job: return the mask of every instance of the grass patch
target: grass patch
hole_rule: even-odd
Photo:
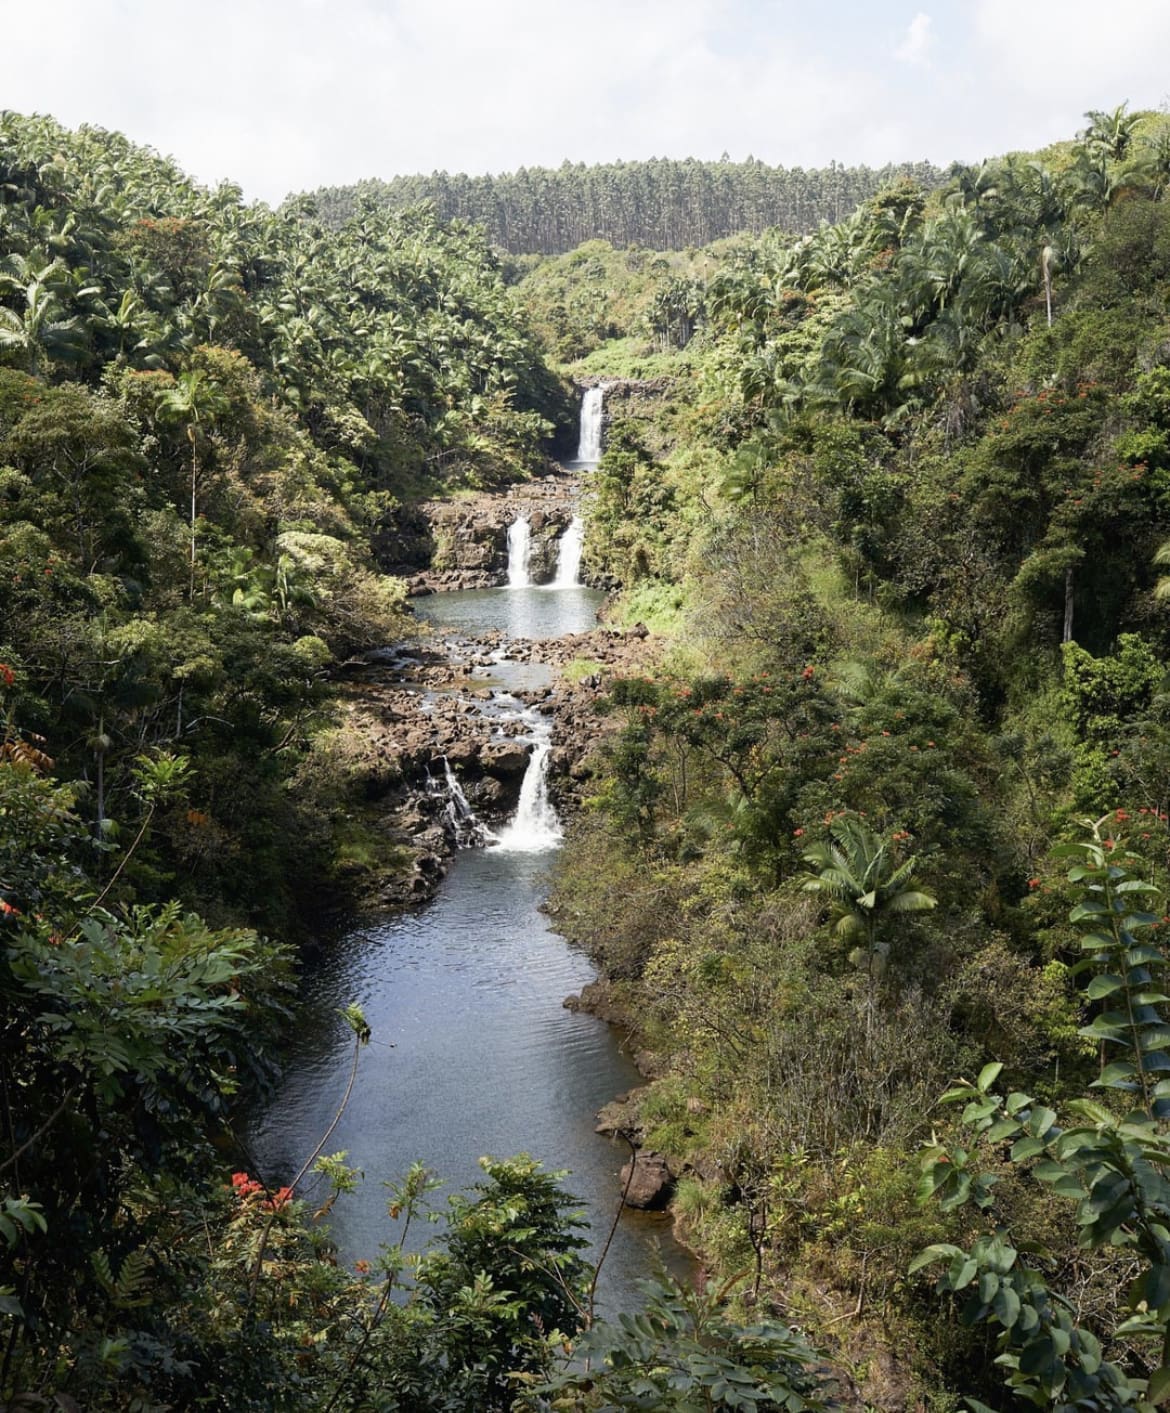
[[[665,353],[656,351],[652,343],[642,337],[629,336],[607,341],[584,357],[566,366],[563,371],[570,377],[595,377],[642,380],[666,376],[676,377],[691,374],[696,362],[687,350],[671,350]]]
[[[686,593],[680,585],[646,578],[622,592],[618,600],[614,613],[615,620],[621,627],[630,627],[641,621],[656,636],[674,637],[683,627]]]
[[[606,664],[597,659],[575,658],[561,667],[561,676],[570,682],[578,683],[587,677],[602,673],[606,670]]]

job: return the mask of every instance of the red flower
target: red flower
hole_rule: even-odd
[[[805,831],[803,828],[798,828],[793,831],[793,837],[799,838],[804,835]]]
[[[10,687],[14,685],[15,679],[15,674],[9,665],[5,663],[0,663],[0,680],[5,686]]]
[[[231,1175],[231,1185],[238,1197],[243,1200],[263,1190],[263,1185],[249,1176],[246,1172],[236,1172]]]
[[[1032,878],[1028,880],[1028,888],[1034,889],[1040,886],[1041,880],[1038,878]]]
[[[284,1207],[292,1198],[292,1188],[286,1186],[278,1189],[272,1198],[264,1203],[264,1207],[268,1210],[276,1211]]]

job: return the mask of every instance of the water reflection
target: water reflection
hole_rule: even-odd
[[[539,910],[550,854],[484,850],[460,854],[435,901],[418,914],[399,915],[347,939],[309,978],[305,1010],[280,1101],[256,1125],[251,1138],[265,1176],[276,1183],[298,1168],[332,1120],[345,1085],[353,1041],[336,1011],[353,999],[362,1005],[373,1032],[349,1106],[328,1145],[368,1175],[358,1195],[339,1201],[332,1222],[345,1261],[373,1255],[380,1243],[394,1239],[379,1181],[400,1177],[417,1158],[458,1189],[481,1179],[478,1155],[508,1156],[524,1150],[571,1174],[565,1185],[583,1202],[596,1248],[603,1242],[616,1206],[617,1174],[627,1152],[593,1133],[593,1114],[603,1103],[640,1080],[603,1022],[565,1010],[560,1001],[595,975],[586,958],[549,929]],[[632,1283],[650,1270],[659,1238],[680,1271],[687,1262],[670,1244],[666,1219],[623,1220],[605,1266],[599,1293],[603,1308],[626,1309],[637,1303]]]
[[[461,591],[430,595],[411,600],[420,619],[472,634],[487,630],[499,631],[513,638],[546,639],[563,635],[587,632],[596,626],[596,614],[605,597],[601,591],[580,586],[564,587],[533,586]]]

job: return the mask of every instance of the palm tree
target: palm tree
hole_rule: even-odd
[[[1085,114],[1090,126],[1079,135],[1086,147],[1103,158],[1117,162],[1123,160],[1128,153],[1138,121],[1138,115],[1126,113],[1128,103],[1123,103],[1111,111],[1090,111]]]
[[[868,981],[866,1036],[871,1034],[874,1004],[874,981],[889,956],[890,942],[881,936],[887,920],[893,916],[930,910],[937,906],[934,896],[908,886],[918,862],[916,855],[897,865],[889,841],[879,837],[857,818],[846,816],[830,825],[831,842],[816,844],[804,854],[804,860],[813,871],[804,882],[803,891],[821,894],[829,899],[837,936],[857,944],[852,956],[865,963]]]
[[[190,569],[189,598],[194,594],[196,547],[197,495],[199,465],[198,456],[198,440],[201,426],[226,409],[227,402],[220,390],[204,371],[196,369],[180,373],[172,386],[162,391],[158,400],[158,410],[162,418],[186,423],[187,437],[191,447],[190,496]]]
[[[22,355],[28,372],[37,374],[46,360],[76,361],[83,356],[87,343],[87,333],[79,317],[69,315],[58,291],[69,282],[68,271],[59,259],[41,266],[38,261],[13,253],[0,269],[0,294],[8,295],[21,305],[17,310],[0,306],[0,356],[9,352]]]
[[[1170,539],[1159,546],[1153,558],[1153,563],[1159,567],[1170,566]],[[1156,583],[1154,591],[1155,598],[1159,600],[1170,599],[1170,575],[1161,575]]]

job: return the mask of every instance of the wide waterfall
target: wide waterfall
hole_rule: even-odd
[[[563,835],[559,819],[549,798],[547,777],[552,731],[547,720],[536,710],[523,712],[523,719],[531,726],[533,747],[522,783],[517,810],[512,822],[499,833],[494,842],[496,848],[506,852],[529,853],[553,849],[560,845]]]
[[[579,584],[585,531],[584,522],[579,516],[574,515],[559,540],[556,571],[552,587],[559,588],[573,587]]]
[[[602,454],[604,384],[585,390],[581,408],[579,442],[577,460],[588,467],[597,467]]]
[[[530,586],[531,531],[529,520],[521,514],[509,527],[507,535],[508,555],[508,587],[521,588]]]

